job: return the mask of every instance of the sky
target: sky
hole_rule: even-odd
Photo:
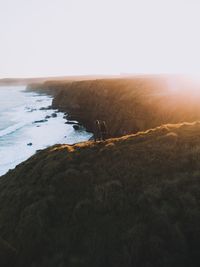
[[[9,77],[30,77],[97,74],[144,73],[186,73],[200,75],[200,0],[194,0],[0,0],[0,78]]]

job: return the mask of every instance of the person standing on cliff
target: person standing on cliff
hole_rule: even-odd
[[[107,137],[108,133],[107,128],[107,126],[105,122],[106,121],[102,121],[100,124],[101,138],[101,140],[105,141]]]
[[[101,132],[100,121],[98,120],[96,120],[94,124],[94,138],[95,142],[101,140]]]

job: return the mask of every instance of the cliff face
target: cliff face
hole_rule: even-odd
[[[200,246],[200,143],[200,122],[190,124],[166,125],[146,132],[98,143],[88,142],[71,146],[65,145],[54,146],[38,153],[12,171],[1,177],[0,182],[0,222],[3,251],[0,247],[0,266],[25,267],[52,267],[59,266],[80,267],[84,266],[103,267],[145,266],[154,267],[195,267],[200,266],[199,250]]]
[[[93,122],[97,119],[106,121],[108,128],[110,137],[114,137],[121,136],[125,134],[134,133],[167,123],[174,123],[186,121],[192,121],[200,119],[200,95],[191,93],[190,89],[190,85],[177,79],[164,78],[160,77],[140,77],[136,78],[110,79],[104,79],[83,81],[65,82],[61,83],[55,82],[50,82],[39,85],[32,86],[33,89],[51,93],[54,95],[53,106],[67,113],[69,118],[79,120],[88,130],[93,131]]]

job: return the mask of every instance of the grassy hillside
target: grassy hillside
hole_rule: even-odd
[[[2,242],[5,253],[0,256],[0,266],[40,267],[63,266],[122,267],[126,266],[145,267],[195,267],[200,266],[200,158],[200,122],[163,126],[134,135],[126,136],[97,143],[91,142],[82,143],[71,146],[67,145],[57,145],[40,152],[5,175],[0,178],[0,225]],[[15,264],[9,262],[13,260]]]
[[[114,79],[104,79],[80,81],[56,82],[47,82],[42,85],[33,85],[29,87],[35,90],[40,90],[54,94],[53,107],[58,108],[63,111],[67,112],[69,118],[76,119],[85,125],[88,130],[93,130],[93,124],[96,119],[105,120],[107,123],[110,137],[117,137],[126,134],[134,133],[156,127],[163,124],[170,123],[177,123],[186,121],[191,122],[200,119],[200,94],[194,90],[196,85],[189,80],[174,76],[140,76],[136,77],[130,77]]]

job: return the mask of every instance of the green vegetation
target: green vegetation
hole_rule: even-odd
[[[97,143],[91,142],[81,143],[73,146],[63,145],[54,146],[38,153],[25,162],[17,166],[15,170],[9,172],[0,178],[0,221],[2,244],[4,255],[0,254],[0,265],[16,267],[59,267],[64,266],[75,267],[100,267],[105,266],[122,267],[126,266],[145,267],[195,267],[200,266],[200,158],[200,122],[171,125],[165,125],[145,132]],[[15,264],[9,262],[15,259]]]

